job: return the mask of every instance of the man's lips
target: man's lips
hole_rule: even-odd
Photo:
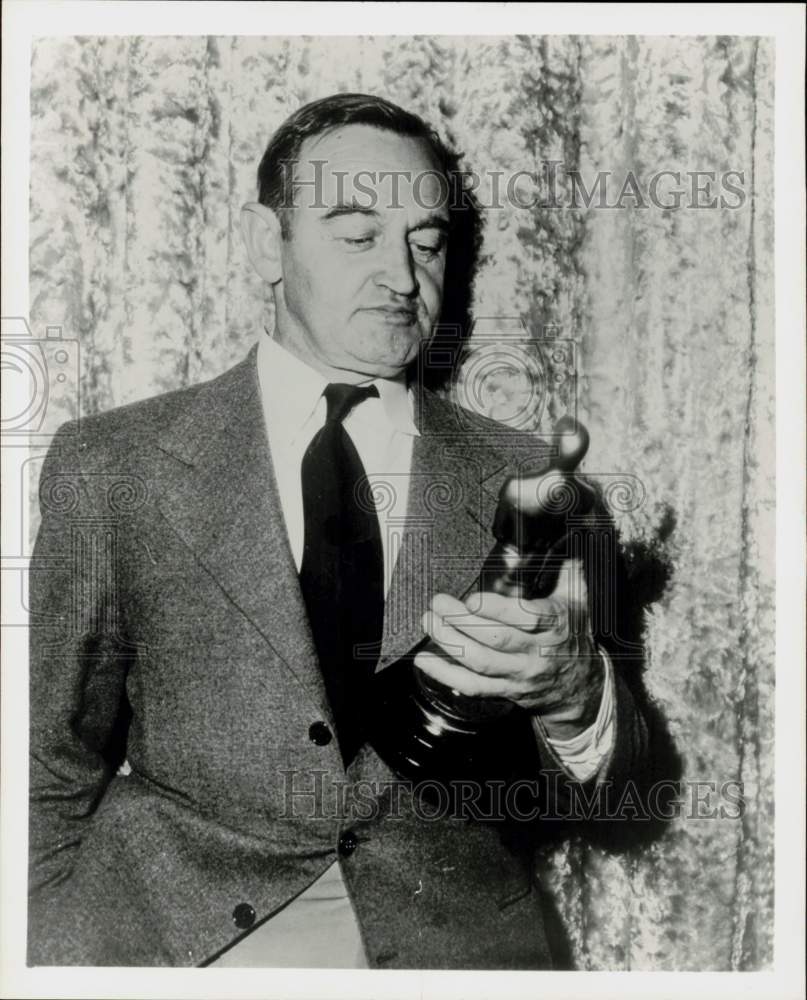
[[[404,325],[409,325],[413,323],[417,320],[417,312],[414,308],[395,306],[375,306],[373,307],[365,307],[362,311],[378,314],[383,317],[389,322]]]

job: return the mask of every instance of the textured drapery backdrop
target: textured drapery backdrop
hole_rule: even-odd
[[[756,969],[772,963],[773,705],[773,45],[758,38],[524,37],[498,38],[400,37],[351,38],[143,37],[40,39],[32,62],[31,323],[36,334],[52,323],[81,343],[81,410],[92,413],[217,374],[242,357],[267,318],[269,295],[249,267],[237,230],[239,205],[254,194],[254,171],[266,140],[285,116],[304,102],[337,90],[376,92],[425,115],[452,138],[477,170],[536,170],[549,159],[580,169],[590,184],[599,169],[648,179],[657,170],[743,171],[746,202],[736,210],[624,208],[617,209],[506,208],[489,216],[474,301],[477,317],[510,316],[534,333],[549,325],[575,342],[580,414],[594,432],[588,470],[633,473],[643,481],[648,500],[617,519],[627,551],[655,559],[658,598],[644,615],[648,689],[667,717],[689,781],[743,781],[747,807],[741,819],[677,819],[655,844],[619,858],[576,841],[548,852],[541,866],[571,938],[575,966],[584,969]],[[74,415],[52,408],[50,422]]]

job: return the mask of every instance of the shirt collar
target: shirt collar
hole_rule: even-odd
[[[290,439],[302,431],[312,416],[328,382],[324,376],[294,355],[265,332],[260,340],[258,351],[258,374],[264,408],[267,414],[277,418],[277,424],[283,425]],[[414,420],[413,397],[407,386],[405,372],[398,377],[369,379],[361,385],[375,384],[379,394],[381,414],[391,429],[413,436],[420,436]],[[377,420],[379,413],[377,409],[374,414],[367,413],[367,420]],[[357,408],[356,417],[362,419],[362,409]],[[374,400],[368,399],[366,404],[373,404]]]

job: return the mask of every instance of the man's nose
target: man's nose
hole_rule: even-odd
[[[419,284],[416,276],[414,263],[410,246],[406,243],[402,246],[389,246],[384,248],[383,255],[375,278],[376,284],[380,285],[401,296],[412,297],[419,291]]]

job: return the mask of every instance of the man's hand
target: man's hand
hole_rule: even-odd
[[[551,739],[570,739],[594,722],[602,696],[604,668],[592,636],[587,607],[587,593],[581,563],[568,560],[563,566],[555,589],[549,597],[530,601],[488,593],[474,594],[463,602],[446,594],[436,594],[422,620],[424,629],[444,653],[419,652],[413,662],[429,676],[464,695],[475,697],[503,697],[538,715]]]

